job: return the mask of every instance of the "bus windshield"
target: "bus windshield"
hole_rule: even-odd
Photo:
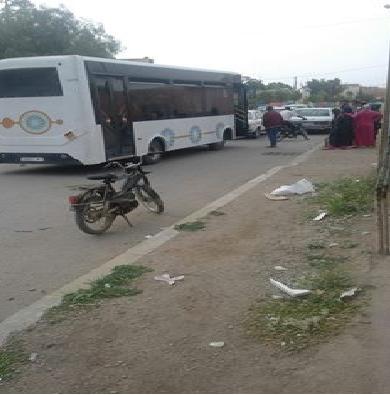
[[[62,89],[59,79],[57,69],[54,67],[48,67],[46,68],[26,68],[14,69],[0,70],[0,98],[11,98],[34,97],[42,97],[63,96]]]

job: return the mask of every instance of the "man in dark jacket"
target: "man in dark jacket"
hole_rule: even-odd
[[[277,136],[280,131],[280,128],[283,122],[283,119],[279,112],[275,111],[274,110],[272,106],[267,106],[266,111],[266,112],[263,116],[263,125],[266,129],[268,137],[270,141],[270,146],[271,148],[276,147],[277,140]]]

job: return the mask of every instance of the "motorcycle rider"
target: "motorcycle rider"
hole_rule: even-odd
[[[287,106],[286,105],[285,109],[280,112],[281,117],[282,115],[283,121],[283,125],[289,129],[294,135],[294,137],[297,137],[296,129],[294,124],[290,121],[292,117],[297,116],[297,113],[292,110],[291,107]]]

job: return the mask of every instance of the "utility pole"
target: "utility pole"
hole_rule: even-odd
[[[296,75],[294,78],[294,89],[297,90],[298,86],[298,79]]]

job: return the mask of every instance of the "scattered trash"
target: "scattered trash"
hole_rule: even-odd
[[[108,283],[107,283],[103,286],[108,289],[109,288],[111,288],[111,285]]]
[[[146,235],[145,237],[146,239],[150,239],[154,237],[151,235]]]
[[[297,182],[291,185],[283,185],[271,192],[271,195],[277,195],[281,196],[288,195],[292,195],[296,194],[300,195],[308,193],[312,193],[316,191],[313,184],[309,181],[305,179],[302,179]]]
[[[373,216],[370,214],[364,214],[363,217],[367,218]]]
[[[364,235],[368,235],[372,232],[367,231],[363,231],[361,234],[361,235],[366,236]]]
[[[184,275],[177,276],[175,277],[171,277],[170,274],[166,273],[158,276],[156,276],[153,278],[157,281],[162,281],[167,283],[170,285],[174,285],[175,283],[175,281],[179,281],[184,279]]]
[[[273,285],[290,296],[293,297],[298,297],[307,295],[311,293],[311,291],[306,289],[294,289],[289,287],[282,283],[271,278],[270,281],[272,285]]]
[[[274,196],[266,193],[264,194],[267,199],[275,201],[281,201],[288,200],[289,198],[285,196]]]
[[[284,342],[281,342],[280,344],[282,347],[286,345],[286,342],[282,341]]]
[[[34,362],[36,362],[38,355],[38,353],[34,352],[30,354],[29,361]]]
[[[327,214],[328,213],[324,211],[322,212],[314,218],[312,219],[315,221],[319,221],[323,219]]]
[[[276,266],[275,265],[274,270],[281,271],[287,271],[288,269],[282,266]]]
[[[272,299],[277,300],[284,299],[283,296],[279,295],[272,295]]]
[[[209,346],[216,348],[220,348],[224,347],[225,343],[222,341],[218,341],[220,342],[211,342],[210,341]]]
[[[334,247],[339,246],[339,243],[338,243],[334,242],[336,243],[331,243],[330,242],[329,247]]]
[[[340,296],[340,300],[342,301],[346,301],[351,299],[357,295],[357,294],[363,290],[359,289],[361,288],[355,287],[343,292]]]

